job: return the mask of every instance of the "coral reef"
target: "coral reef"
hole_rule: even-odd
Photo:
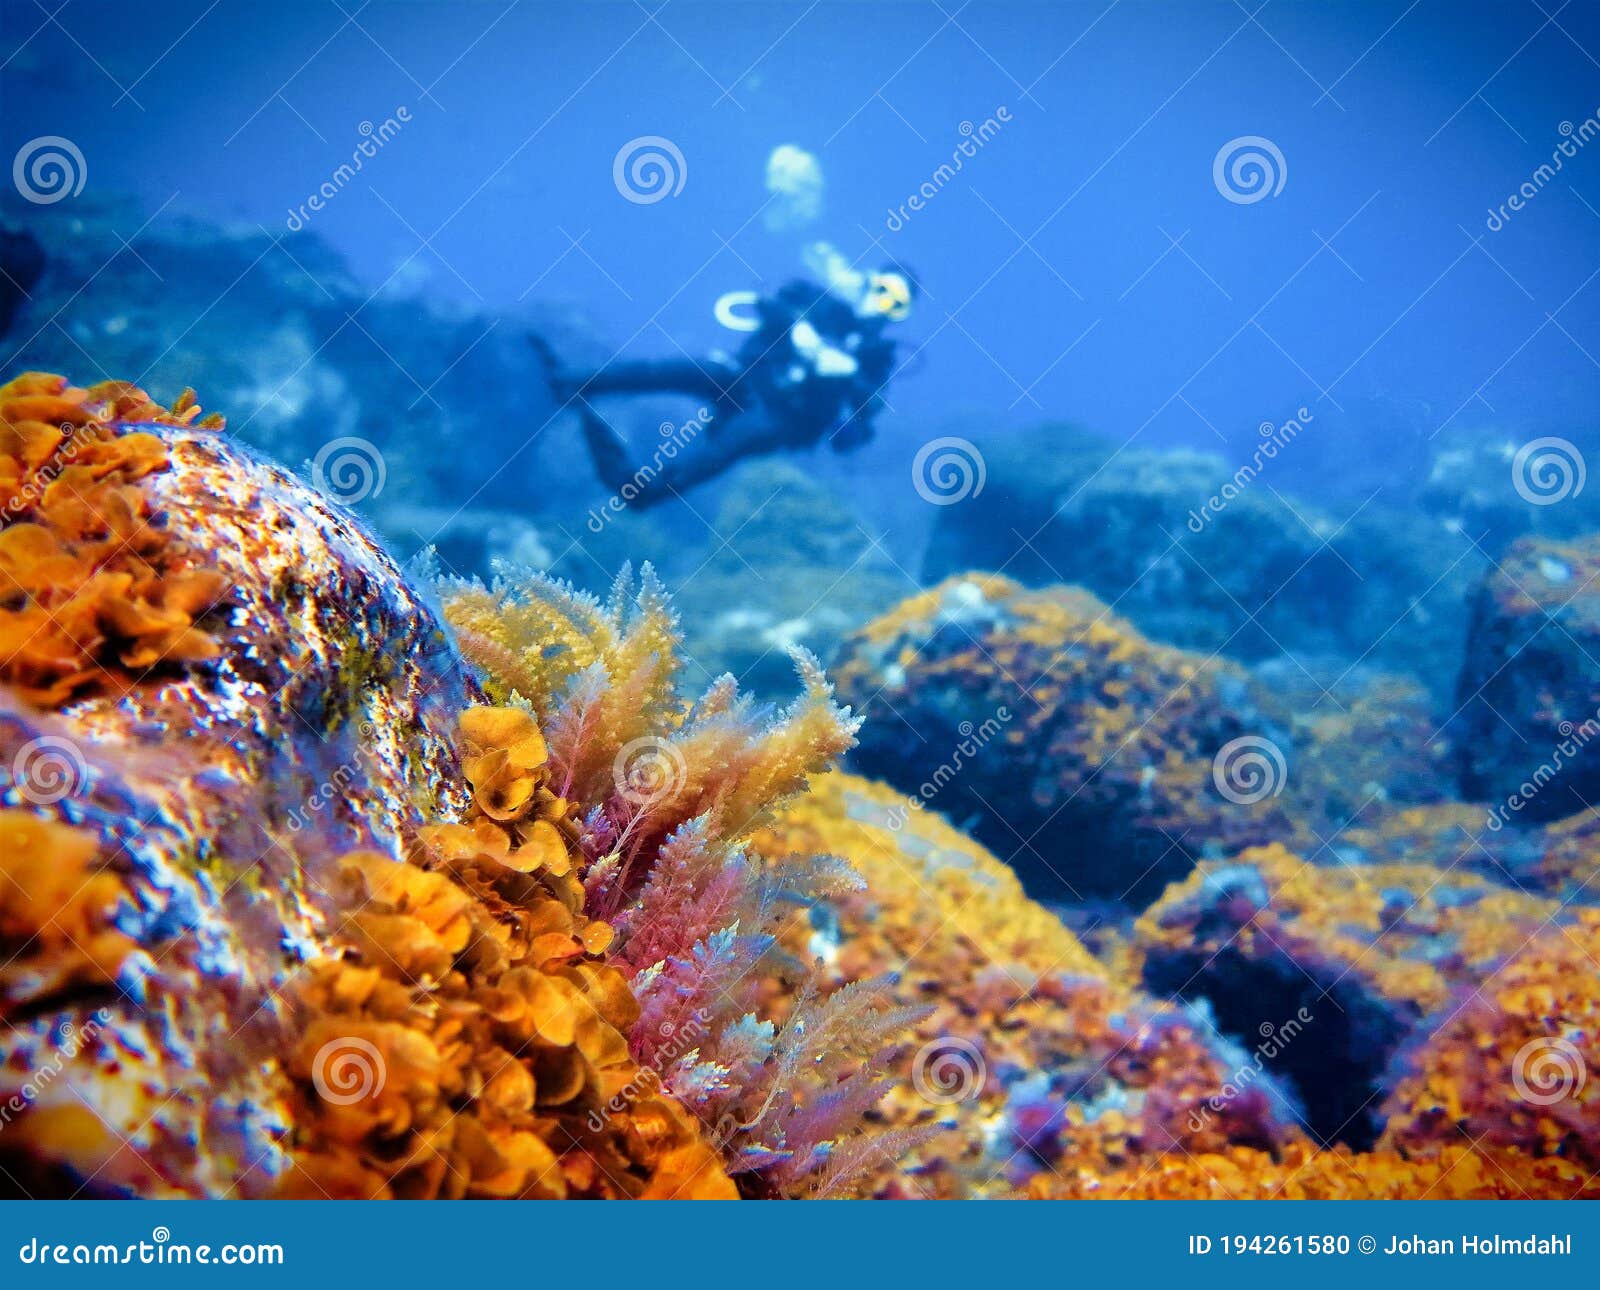
[[[775,934],[797,907],[860,880],[835,861],[765,865],[739,841],[850,743],[855,726],[809,657],[797,656],[804,694],[772,724],[725,677],[688,709],[677,695],[677,623],[649,570],[636,594],[621,580],[609,607],[545,581],[453,590],[450,610],[504,707],[479,707],[438,621],[364,532],[314,494],[208,432],[191,431],[192,400],[167,415],[129,386],[81,391],[37,375],[6,388],[3,407],[19,497],[54,469],[89,502],[75,514],[48,485],[1,538],[33,525],[61,551],[41,558],[47,578],[17,558],[13,614],[71,599],[116,557],[101,636],[84,634],[56,677],[32,669],[7,694],[13,801],[36,809],[6,813],[10,889],[0,928],[25,969],[4,978],[6,1018],[30,1029],[10,1061],[30,1070],[74,1033],[73,1076],[42,1095],[4,1150],[25,1177],[113,1193],[351,1195],[734,1195],[718,1149],[760,1192],[837,1194],[893,1139],[854,1131],[885,1090],[879,1070],[918,1012],[866,981],[815,994]],[[219,602],[163,627],[167,658],[133,655],[140,611],[164,610],[166,582],[190,585],[201,577]],[[68,757],[63,785],[17,770],[48,740]],[[85,464],[63,464],[50,425],[76,426]],[[107,516],[124,519],[124,547],[90,548]],[[449,708],[462,713],[458,740],[438,719]],[[798,992],[768,1008],[779,981]]]
[[[1593,585],[1600,574],[1600,536],[1567,542],[1525,537],[1511,546],[1478,588],[1457,693],[1462,788],[1469,800],[1484,801],[1503,824],[1524,825],[1567,817],[1600,797],[1600,760],[1583,753],[1600,728],[1600,597]]]
[[[1505,849],[1514,854],[1516,883],[1556,896],[1565,902],[1576,901],[1590,903],[1600,902],[1600,813],[1589,807],[1576,815],[1547,825],[1536,833],[1515,832],[1506,839]]]
[[[628,1036],[641,1011],[623,973],[602,959],[614,936],[608,924],[588,917],[575,854],[579,831],[565,800],[550,792],[546,745],[531,715],[517,708],[471,708],[462,717],[465,774],[474,796],[461,822],[424,828],[403,866],[382,855],[358,854],[343,860],[344,902],[295,993],[303,1025],[287,1061],[295,1086],[291,1161],[280,1190],[298,1196],[732,1197],[737,1193],[697,1123],[681,1106],[649,1089],[629,1051]]]
[[[1277,800],[1286,768],[1257,764],[1270,720],[1254,703],[1246,674],[1235,665],[1151,643],[1089,594],[1071,587],[1029,592],[1006,578],[976,574],[952,579],[908,599],[852,635],[836,671],[841,692],[868,720],[854,764],[964,821],[1019,872],[1033,894],[1077,901],[1096,897],[1142,907],[1203,855],[1291,836],[1292,826]],[[1245,775],[1231,801],[1219,789],[1219,753],[1223,787]]]
[[[887,973],[899,1003],[933,1007],[918,1029],[919,1048],[903,1055],[881,1114],[900,1127],[923,1129],[926,1136],[899,1157],[882,1157],[872,1178],[876,1194],[918,1196],[1007,1195],[1037,1176],[1094,1175],[1160,1153],[1220,1150],[1234,1143],[1271,1147],[1293,1138],[1293,1109],[1268,1081],[1242,1089],[1229,1087],[1236,1058],[1199,1016],[1161,1004],[1120,981],[1044,908],[1028,899],[1011,869],[935,814],[881,784],[836,772],[823,778],[755,837],[755,848],[774,857],[825,851],[847,855],[866,881],[864,887],[835,896],[813,914],[802,941],[834,983]]]
[[[64,378],[30,373],[0,388],[0,505],[6,517],[0,535],[0,679],[34,704],[55,707],[92,688],[120,697],[142,672],[213,658],[218,646],[194,621],[216,607],[227,585],[217,571],[199,566],[192,553],[163,526],[151,523],[152,498],[138,481],[169,466],[167,443],[153,433],[118,433],[114,424],[143,422],[182,427],[199,417],[189,393],[171,413],[154,405],[137,388],[108,384],[85,390],[69,388]]]
[[[1433,699],[1420,683],[1406,676],[1301,660],[1278,659],[1251,667],[1256,701],[1274,716],[1274,725],[1286,732],[1294,763],[1281,800],[1302,830],[1301,844],[1316,847],[1324,838],[1338,855],[1353,855],[1351,829],[1383,827],[1389,818],[1412,808],[1445,805],[1455,794],[1455,751],[1434,713]]]
[[[829,644],[843,619],[770,634],[718,619],[737,584],[728,568],[707,568],[692,643],[654,570],[622,571],[607,600],[508,565],[492,584],[407,570],[332,500],[228,439],[188,392],[165,408],[134,387],[30,373],[0,388],[0,1023],[5,1185],[28,1194],[321,1197],[1492,1196],[1596,1194],[1600,1149],[1595,811],[1569,811],[1589,772],[1574,754],[1505,813],[1451,799],[1456,758],[1478,792],[1512,773],[1515,749],[1474,708],[1442,735],[1423,685],[1402,676],[1302,657],[1246,666],[1151,642],[1086,591],[968,573],[907,599],[844,641],[838,698],[812,654],[788,649],[799,691],[785,706],[763,706],[730,674],[703,681],[701,649],[777,689],[767,656],[786,635]],[[1505,713],[1521,740],[1589,738],[1592,541],[1521,543],[1481,591],[1463,694]],[[867,557],[875,543],[817,487],[768,469],[736,481],[722,521],[743,526],[773,587],[770,628],[824,581],[850,575],[860,615],[895,581]],[[540,529],[511,526],[502,546],[547,559]],[[502,543],[481,514],[459,528],[464,548]],[[860,737],[856,766],[887,783],[836,769]]]
[[[1379,864],[1331,868],[1313,866],[1278,844],[1202,865],[1142,915],[1135,930],[1146,986],[1156,992],[1206,1000],[1223,1031],[1246,1041],[1291,1016],[1303,1016],[1308,1039],[1284,1047],[1277,1069],[1297,1090],[1314,1136],[1369,1147],[1383,1126],[1377,1107],[1393,1054],[1429,1014],[1478,981],[1541,927],[1571,918],[1553,901],[1507,889],[1479,876],[1420,865]]]

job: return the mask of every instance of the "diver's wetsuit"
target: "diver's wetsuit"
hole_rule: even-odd
[[[583,376],[552,370],[552,383],[560,398],[576,397],[585,437],[602,481],[613,490],[629,489],[632,504],[645,507],[716,476],[744,458],[789,449],[810,448],[826,437],[835,451],[848,451],[868,442],[893,365],[894,343],[883,336],[884,320],[860,318],[850,306],[813,282],[797,281],[755,304],[758,327],[747,336],[736,358],[649,360],[616,363]],[[693,437],[676,436],[672,455],[656,452],[647,463],[639,461],[623,436],[588,403],[588,398],[621,393],[674,393],[700,399],[708,414]],[[807,322],[823,344],[854,361],[847,371],[831,369],[797,347],[794,329]]]
[[[0,227],[0,336],[4,336],[22,305],[42,276],[45,266],[45,254],[38,240],[25,231],[13,231]]]

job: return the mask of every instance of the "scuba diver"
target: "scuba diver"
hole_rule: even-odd
[[[46,259],[44,249],[33,235],[25,231],[13,231],[0,225],[0,336],[4,336],[22,305],[43,275]]]
[[[529,335],[545,364],[553,394],[562,402],[574,401],[596,470],[605,485],[642,507],[718,476],[741,460],[781,450],[810,448],[826,439],[836,452],[850,451],[868,442],[894,365],[895,343],[885,330],[908,316],[917,288],[910,271],[892,263],[873,273],[854,270],[834,248],[819,244],[806,260],[826,285],[810,280],[791,281],[770,298],[746,291],[726,294],[716,303],[715,314],[722,326],[747,335],[736,356],[714,353],[704,360],[678,359],[625,361],[580,374],[566,370],[541,336]],[[648,461],[639,461],[624,436],[588,403],[591,396],[673,392],[703,401],[698,416],[682,427],[662,426],[674,436],[661,442]]]

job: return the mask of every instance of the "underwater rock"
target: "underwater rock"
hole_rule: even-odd
[[[20,978],[3,1004],[14,1025],[23,1017],[45,1055],[66,1029],[94,1032],[95,1077],[79,1082],[65,1111],[80,1165],[102,1146],[92,1187],[155,1194],[249,1189],[280,1163],[281,1111],[259,1056],[286,1013],[280,991],[320,918],[342,849],[398,855],[402,832],[463,802],[449,728],[470,687],[441,625],[366,531],[299,481],[194,422],[192,400],[167,413],[128,385],[73,389],[61,378],[32,375],[0,388],[0,463],[8,496],[1,537],[0,761],[11,828],[32,853],[69,856],[104,889],[96,911],[126,939],[126,954],[93,991],[53,994]],[[73,648],[41,654],[34,615],[43,615]],[[77,827],[40,834],[38,821]]]
[[[1251,669],[1257,701],[1287,733],[1296,755],[1282,798],[1303,831],[1302,844],[1341,858],[1359,862],[1363,844],[1354,837],[1356,830],[1381,830],[1390,817],[1409,809],[1442,805],[1455,795],[1455,753],[1436,716],[1431,694],[1412,677],[1323,661],[1280,659],[1255,664]],[[1481,811],[1472,820],[1481,825]]]
[[[553,411],[536,358],[516,324],[399,291],[405,272],[428,258],[409,257],[377,290],[364,286],[321,235],[151,213],[126,200],[96,197],[92,189],[66,205],[17,208],[16,221],[44,247],[47,268],[0,346],[0,370],[136,372],[146,387],[170,397],[188,385],[205,390],[213,405],[228,408],[231,437],[294,469],[320,458],[331,443],[356,438],[382,467],[359,497],[343,496],[380,520],[380,508],[400,498],[521,513],[545,509],[544,499],[595,485],[571,438],[540,431]],[[563,335],[582,330],[567,322]]]
[[[1141,908],[1200,859],[1291,835],[1293,826],[1277,800],[1289,771],[1289,739],[1254,702],[1247,674],[1234,664],[1154,644],[1088,593],[1071,587],[1029,592],[1007,578],[973,573],[911,597],[851,636],[836,670],[841,692],[866,718],[853,765],[947,814],[1008,860],[1033,895],[1063,903],[1100,898]]]
[[[1369,1148],[1383,1128],[1377,1108],[1392,1057],[1425,1016],[1484,978],[1505,956],[1519,950],[1537,929],[1571,919],[1555,901],[1506,889],[1475,875],[1417,865],[1385,864],[1319,867],[1276,845],[1201,866],[1186,882],[1175,885],[1137,921],[1135,940],[1144,957],[1143,982],[1149,990],[1207,1003],[1222,1031],[1250,1044],[1258,1036],[1279,1035],[1282,1050],[1274,1069],[1295,1089],[1305,1108],[1307,1127],[1318,1140]],[[1297,1016],[1306,1038],[1281,1043],[1282,1020]]]
[[[15,317],[43,274],[45,263],[44,250],[35,237],[24,231],[10,229],[0,223],[0,338],[4,337]]]
[[[1548,824],[1536,832],[1506,830],[1494,836],[1516,858],[1512,863],[1517,883],[1559,898],[1565,902],[1600,904],[1600,811],[1588,807],[1574,816]]]
[[[1600,987],[1594,968],[1600,957],[1600,911],[1585,909],[1545,925],[1510,949],[1505,961],[1483,979],[1466,982],[1395,1063],[1397,1076],[1384,1109],[1388,1119],[1382,1144],[1415,1159],[1434,1158],[1465,1140],[1495,1148],[1511,1148],[1535,1157],[1560,1157],[1593,1174],[1600,1166],[1600,1026]]]
[[[1600,760],[1586,747],[1600,731],[1600,593],[1593,585],[1600,576],[1600,536],[1569,542],[1527,537],[1513,544],[1479,586],[1458,687],[1455,741],[1460,750],[1461,786],[1468,799],[1483,802],[1501,825],[1528,825],[1566,817],[1600,799]]]
[[[1525,534],[1566,539],[1600,529],[1600,491],[1578,487],[1569,492],[1561,491],[1561,461],[1563,440],[1548,441],[1556,453],[1541,467],[1533,457],[1519,461],[1519,452],[1531,441],[1487,428],[1449,428],[1435,437],[1425,480],[1417,496],[1418,505],[1447,532],[1468,534],[1495,557],[1507,543]],[[1582,433],[1569,433],[1565,444],[1574,452],[1571,441],[1585,438]]]
[[[1049,425],[1027,433],[982,441],[988,476],[982,492],[939,510],[922,571],[929,582],[974,568],[998,569],[1032,587],[1066,582],[1091,590],[1150,637],[1171,644],[1249,661],[1286,653],[1359,659],[1439,685],[1441,672],[1456,667],[1465,623],[1464,601],[1482,557],[1461,558],[1464,542],[1408,509],[1352,505],[1336,513],[1285,492],[1287,481],[1271,479],[1271,463],[1244,484],[1216,454],[1122,446],[1069,427]]]
[[[895,568],[839,496],[790,463],[772,460],[748,463],[734,473],[715,518],[716,546],[698,566],[686,571],[675,597],[687,624],[685,650],[706,681],[726,670],[762,697],[781,695],[793,685],[788,650],[798,646],[824,659],[832,657],[847,633],[913,589],[910,578]]]
[[[754,838],[754,847],[772,858],[825,852],[845,855],[866,881],[863,889],[830,897],[790,941],[794,954],[821,958],[824,972],[836,983],[891,972],[896,1000],[932,1004],[932,1012],[917,1028],[918,1044],[895,1063],[893,1088],[879,1114],[923,1135],[899,1158],[878,1163],[874,1194],[908,1196],[1004,1196],[1042,1175],[1091,1175],[1167,1153],[1215,1151],[1242,1144],[1275,1149],[1296,1134],[1294,1107],[1267,1076],[1236,1088],[1229,1083],[1239,1059],[1198,1014],[1160,1003],[1102,965],[1053,915],[1025,895],[1015,874],[986,849],[889,786],[837,771],[823,777]]]

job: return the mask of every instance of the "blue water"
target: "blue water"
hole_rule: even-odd
[[[0,3],[0,142],[6,154],[41,133],[71,137],[88,156],[91,191],[134,193],[146,206],[274,230],[360,141],[359,128],[407,106],[414,120],[312,224],[373,289],[393,276],[474,308],[513,315],[536,299],[577,302],[613,346],[654,353],[697,352],[722,340],[709,308],[723,290],[778,283],[795,269],[801,243],[822,235],[853,257],[881,248],[918,268],[928,291],[910,332],[922,358],[895,387],[884,433],[909,435],[959,409],[998,425],[1068,417],[1123,439],[1220,447],[1310,405],[1356,457],[1460,423],[1580,435],[1600,386],[1600,296],[1589,285],[1600,259],[1600,148],[1579,156],[1498,234],[1485,221],[1600,103],[1600,12],[1586,4],[1055,4],[355,3],[50,3]],[[794,142],[821,159],[826,209],[810,229],[774,234],[759,217],[768,152]],[[618,201],[611,174],[616,149],[641,134],[669,137],[687,162],[681,195],[650,206]],[[1287,181],[1273,198],[1244,206],[1220,199],[1211,174],[1218,147],[1242,135],[1270,138],[1284,157]],[[1013,118],[926,208],[892,233],[885,219],[952,154],[963,122],[980,124],[1004,107]]]

